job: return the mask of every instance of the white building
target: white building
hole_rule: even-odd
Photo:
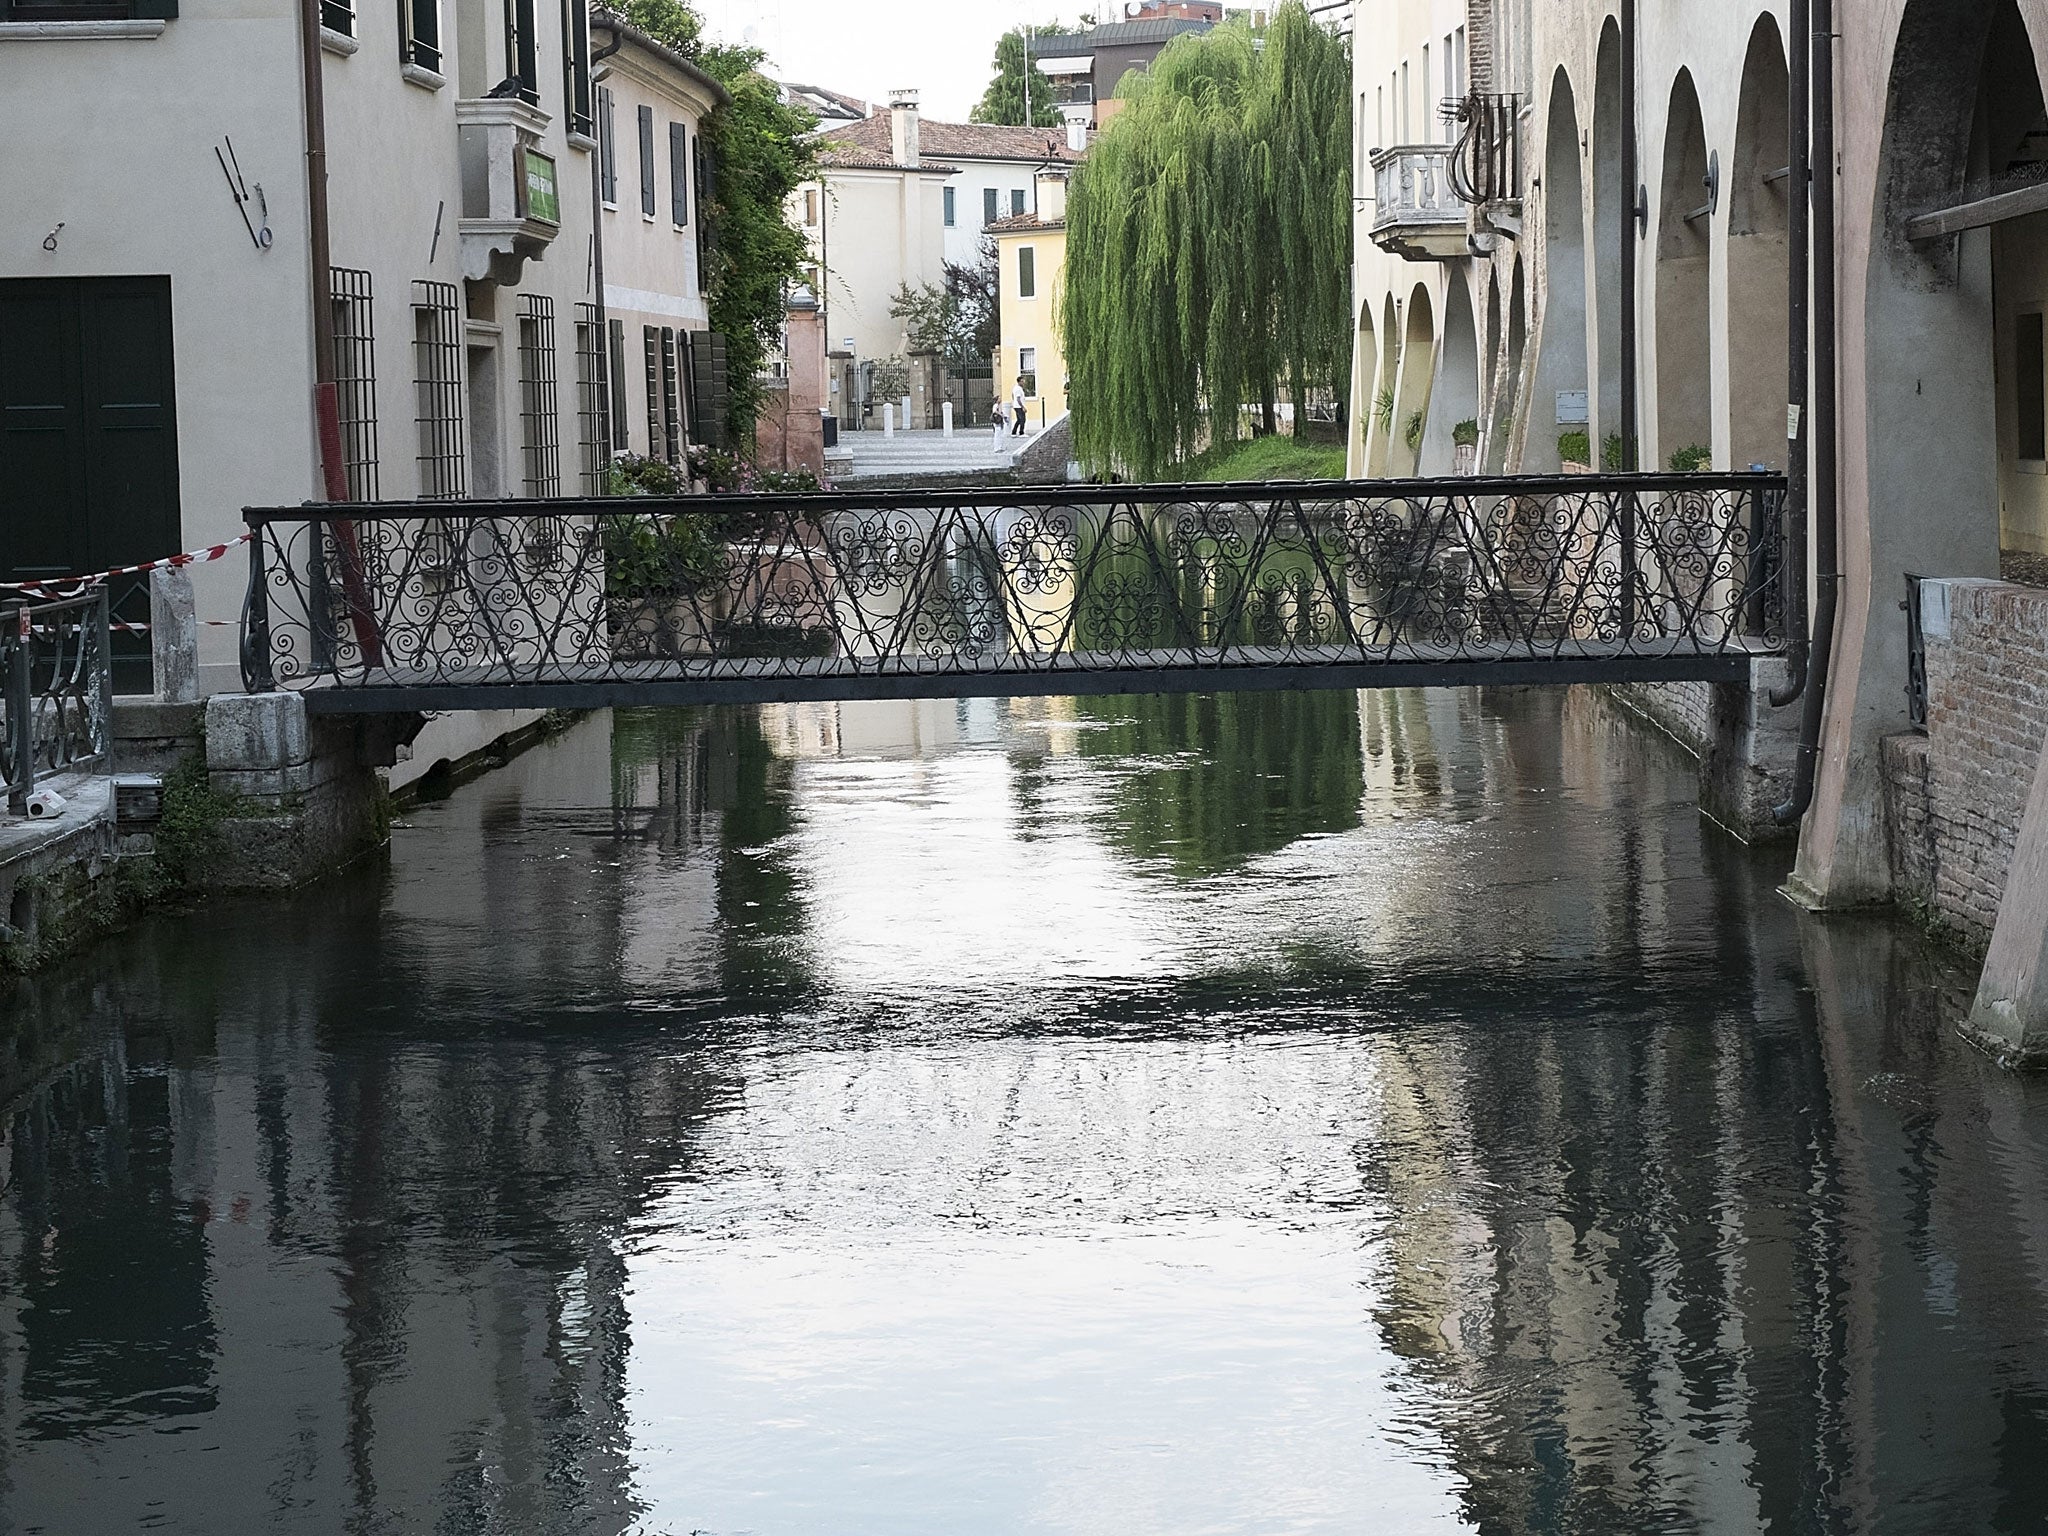
[[[706,288],[710,227],[704,212],[712,174],[701,125],[728,97],[722,85],[698,67],[607,10],[591,11],[599,150],[600,228],[607,337],[610,447],[677,464],[691,441],[724,446],[722,338],[711,336]]]
[[[405,0],[393,7],[326,0],[310,41],[295,7],[250,8],[231,0],[117,0],[75,20],[60,6],[13,6],[0,21],[0,86],[10,150],[0,161],[0,207],[14,236],[0,255],[0,579],[95,571],[230,539],[242,531],[240,508],[326,498],[316,407],[316,317],[330,323],[341,454],[332,471],[352,500],[558,494],[594,488],[603,472],[601,350],[593,256],[594,127],[582,5],[529,0]],[[226,560],[195,571],[202,619],[232,620],[239,611],[247,565]],[[237,683],[235,629],[216,625],[201,633],[202,685]],[[324,124],[329,251],[321,264],[306,165]],[[324,98],[324,123],[301,87],[308,67]]]

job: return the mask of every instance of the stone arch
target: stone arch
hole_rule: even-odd
[[[1494,414],[1495,439],[1487,455],[1492,472],[1507,473],[1519,467],[1518,427],[1523,426],[1521,405],[1524,392],[1529,328],[1529,310],[1525,260],[1518,254],[1513,265],[1507,316],[1506,351],[1500,381],[1500,395]]]
[[[1770,386],[1785,370],[1789,335],[1789,78],[1785,53],[1775,19],[1766,14],[1753,30],[1744,64],[1734,152],[1728,169],[1724,194],[1727,200],[1728,367],[1730,380],[1730,468],[1739,469],[1758,463],[1782,470],[1786,455],[1785,390]]]
[[[1396,434],[1391,430],[1385,407],[1394,394],[1398,380],[1402,354],[1399,306],[1390,292],[1383,298],[1379,323],[1380,345],[1378,370],[1374,377],[1368,409],[1370,420],[1367,438],[1366,471],[1367,478],[1383,478],[1389,473],[1391,441]]]
[[[1655,258],[1656,420],[1654,465],[1662,469],[1676,451],[1693,445],[1713,447],[1710,297],[1711,227],[1708,150],[1697,92],[1690,72],[1681,68],[1673,84],[1666,123]]]
[[[1585,207],[1576,101],[1568,75],[1561,67],[1554,76],[1547,119],[1543,181],[1545,279],[1543,283],[1537,368],[1522,456],[1523,469],[1533,472],[1555,471],[1563,461],[1558,437],[1567,430],[1563,401],[1589,392]],[[1599,462],[1589,447],[1588,461]]]
[[[1590,135],[1590,155],[1593,186],[1592,293],[1596,302],[1590,372],[1596,381],[1592,406],[1594,446],[1598,453],[1608,435],[1621,431],[1621,309],[1627,298],[1622,289],[1623,241],[1634,236],[1633,197],[1622,181],[1620,38],[1618,24],[1610,17],[1602,31],[1597,54],[1593,123]]]
[[[1418,281],[1407,303],[1389,453],[1389,474],[1405,477],[1419,473],[1421,434],[1425,433],[1436,359],[1435,315],[1427,284]]]
[[[1456,426],[1467,421],[1477,422],[1481,413],[1481,358],[1469,278],[1454,270],[1446,287],[1438,364],[1428,410],[1419,473],[1430,478],[1454,474],[1457,457],[1454,439]]]
[[[1371,426],[1373,381],[1379,376],[1379,347],[1371,303],[1360,305],[1353,363],[1352,403],[1346,471],[1355,478],[1366,474],[1366,452]]]

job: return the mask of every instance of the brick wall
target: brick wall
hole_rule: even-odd
[[[1985,580],[1946,579],[1921,584],[1921,609],[1927,661],[1928,717],[1924,740],[1898,736],[1883,743],[1882,767],[1895,892],[1975,948],[1987,944],[1995,921],[2022,814],[2048,731],[2048,591]]]
[[[1714,738],[1713,686],[1707,683],[1685,683],[1616,685],[1614,692],[1626,706],[1649,719],[1696,756],[1703,755]]]

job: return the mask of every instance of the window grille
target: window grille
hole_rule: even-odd
[[[419,492],[421,499],[455,499],[467,494],[463,434],[462,369],[463,332],[457,290],[452,283],[414,281],[412,293]]]
[[[560,495],[559,413],[554,300],[543,295],[521,294],[518,321],[524,493],[530,497],[551,497]]]
[[[676,331],[667,327],[661,329],[661,383],[665,457],[670,464],[681,464],[683,431]]]
[[[579,432],[579,468],[582,493],[593,496],[605,494],[608,477],[608,446],[611,430],[608,418],[609,394],[607,387],[605,337],[597,304],[584,302],[576,306],[577,409]]]
[[[333,321],[334,366],[341,444],[350,501],[375,501],[378,497],[378,463],[372,283],[368,270],[330,268],[330,298]]]
[[[345,36],[354,37],[356,20],[353,0],[321,0],[321,24],[323,28]]]
[[[593,129],[592,94],[587,17],[583,0],[562,0],[562,22],[564,45],[564,99],[567,133],[589,136]]]
[[[646,326],[643,331],[648,438],[647,457],[661,458],[665,439],[664,418],[664,398],[661,380],[661,353],[660,332],[656,327]]]
[[[442,55],[439,43],[438,0],[400,0],[401,42],[401,61],[435,73],[441,72]]]

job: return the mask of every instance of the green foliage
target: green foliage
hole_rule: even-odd
[[[1601,457],[1601,468],[1610,473],[1620,473],[1623,467],[1623,441],[1619,432],[1610,432],[1603,438]]]
[[[702,19],[685,0],[627,0],[626,17],[636,26],[699,65],[726,86],[731,98],[704,123],[714,162],[712,205],[708,212],[712,236],[706,283],[711,328],[727,337],[730,426],[735,442],[751,443],[762,396],[759,378],[769,351],[778,344],[783,329],[785,288],[799,278],[810,257],[805,237],[789,221],[785,210],[792,194],[818,174],[814,116],[781,101],[778,86],[759,71],[766,55],[757,48],[708,43]]]
[[[730,542],[760,535],[771,523],[774,513],[685,511],[673,514],[608,517],[602,526],[608,594],[619,601],[636,602],[680,597],[725,582],[731,570]],[[820,491],[821,483],[809,470],[760,471],[742,457],[699,446],[691,450],[690,473],[719,494],[799,494]],[[659,460],[625,454],[615,461],[610,475],[613,496],[680,496],[689,488],[675,468]]]
[[[222,824],[237,814],[237,798],[217,793],[211,786],[203,739],[199,747],[181,757],[164,777],[160,819],[154,832],[154,851],[145,888],[135,893],[147,900],[182,892],[197,884],[205,868],[222,851]]]
[[[1699,444],[1689,444],[1674,450],[1669,459],[1669,468],[1674,472],[1689,473],[1712,469],[1712,453],[1710,448]]]
[[[1121,468],[1146,478],[1207,442],[1228,443],[1244,435],[1248,407],[1256,407],[1267,431],[1275,429],[1282,390],[1301,408],[1318,388],[1348,396],[1351,332],[1348,320],[1352,221],[1349,44],[1318,27],[1298,0],[1286,0],[1257,47],[1250,28],[1237,22],[1175,40],[1146,72],[1131,74],[1119,89],[1128,103],[1101,134],[1073,179],[1068,206],[1069,248],[1060,318],[1070,372],[1076,454],[1094,471]]]
[[[1373,417],[1383,433],[1391,433],[1396,404],[1393,389],[1382,387],[1376,395],[1373,408]]]
[[[1452,433],[1452,439],[1455,446],[1464,447],[1476,447],[1480,436],[1479,425],[1476,419],[1468,418],[1455,424]]]
[[[680,495],[686,489],[676,469],[663,460],[631,454],[621,454],[614,458],[609,471],[608,493],[613,496],[658,495]]]
[[[1558,450],[1562,462],[1590,465],[1592,452],[1589,432],[1581,429],[1563,432],[1558,439]]]
[[[905,322],[912,350],[937,352],[951,367],[968,367],[986,362],[1000,344],[999,257],[995,239],[984,237],[979,258],[972,264],[943,263],[943,284],[900,285],[890,309],[891,317]]]
[[[1411,414],[1404,428],[1403,439],[1411,453],[1419,452],[1424,432],[1425,420],[1424,415],[1420,410]]]
[[[1340,479],[1345,476],[1346,456],[1344,448],[1310,444],[1289,436],[1263,436],[1204,454],[1176,468],[1168,479],[1214,483]]]
[[[881,402],[899,402],[909,390],[909,370],[907,362],[901,355],[892,355],[874,362],[873,383],[874,398]]]
[[[1028,76],[1030,105],[1028,116],[1026,110],[1025,32],[1017,27],[999,38],[993,62],[994,75],[983,97],[970,114],[971,122],[1057,128],[1063,120],[1053,97],[1053,86],[1033,58]],[[1033,28],[1033,35],[1061,31],[1059,23]]]

